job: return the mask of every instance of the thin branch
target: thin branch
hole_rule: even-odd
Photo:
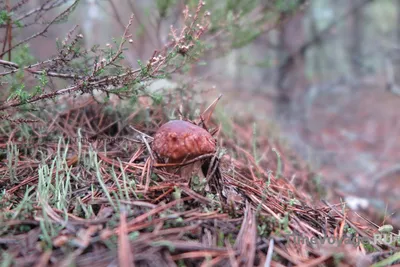
[[[7,33],[5,34],[9,35],[7,37],[8,43],[8,47],[10,48],[12,44],[12,19],[11,17],[8,21],[7,29]],[[11,61],[11,51],[9,48],[8,55],[8,60]],[[10,5],[9,0],[7,0],[7,7],[9,13],[10,11]]]
[[[138,11],[135,6],[132,2],[134,0],[128,0],[128,3],[130,7],[132,13],[135,14],[135,18],[138,24],[143,27],[143,32],[147,35],[148,39],[149,40],[150,40],[152,45],[155,46],[154,40],[153,39],[148,30],[144,25],[146,24],[142,22],[140,17],[139,14],[142,13]]]
[[[54,77],[62,78],[77,79],[82,79],[85,77],[80,75],[72,74],[55,72],[51,71],[41,70],[33,70],[33,69],[46,64],[56,62],[61,59],[57,57],[57,58],[52,59],[24,67],[23,70],[27,71],[33,74],[37,74],[39,75],[46,74],[47,76]],[[20,70],[20,66],[17,64],[13,62],[2,60],[0,60],[0,65],[5,67],[8,68],[12,68],[13,70],[6,72],[0,73],[0,77],[3,76],[9,75],[17,72]]]
[[[10,37],[9,31],[11,30],[10,27],[11,23],[11,19],[10,17],[7,21],[7,23],[4,41],[2,51],[2,55],[0,55],[0,60],[3,57],[5,49],[6,49],[7,44],[11,44],[12,43],[8,42],[8,38]],[[10,5],[9,0],[6,0],[6,8],[9,14],[10,10]],[[9,47],[11,47],[10,45]],[[10,57],[10,55],[8,56]],[[10,58],[8,59],[10,60]]]
[[[84,88],[84,83],[82,80],[79,84],[50,93],[45,93],[31,98],[25,101],[13,101],[7,102],[1,106],[0,105],[0,110],[4,110],[13,107],[21,106],[22,105],[36,102],[43,99],[47,99],[66,94],[74,92]],[[110,83],[119,81],[120,79],[133,74],[139,73],[142,70],[138,69],[137,70],[119,75],[102,79],[98,81],[92,82],[87,84],[88,87],[94,87],[99,86],[105,83]],[[107,89],[103,89],[103,91],[107,91]]]
[[[28,42],[33,39],[46,33],[50,26],[56,22],[58,20],[64,16],[69,12],[76,6],[79,1],[80,0],[75,0],[75,2],[63,12],[56,17],[41,31],[19,42],[5,51],[0,55],[0,58],[10,51],[23,44]]]
[[[1,60],[0,58],[0,65],[10,68],[11,68],[15,69],[14,68],[18,69],[19,67],[19,65],[13,62],[8,61],[4,60]]]
[[[55,3],[51,4],[51,5],[47,7],[45,6],[53,0],[47,0],[46,2],[39,7],[35,9],[33,9],[29,11],[24,14],[21,15],[17,18],[13,20],[16,21],[22,21],[22,20],[31,16],[37,13],[42,12],[43,14],[50,10],[58,7],[68,2],[68,0],[55,1]],[[24,27],[30,26],[31,25],[43,16],[41,15],[35,18],[34,22],[29,24],[25,24]]]

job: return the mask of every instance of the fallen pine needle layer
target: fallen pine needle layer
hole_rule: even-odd
[[[253,137],[251,127],[237,123],[231,125],[235,137],[221,129],[218,137],[219,179],[222,189],[220,194],[208,192],[200,180],[189,184],[174,173],[168,172],[164,165],[152,162],[149,150],[152,136],[159,126],[168,120],[161,104],[145,110],[139,108],[125,116],[93,101],[84,107],[32,115],[38,122],[31,124],[12,125],[8,122],[1,123],[1,140],[2,158],[0,168],[0,241],[2,266],[235,266],[328,266],[381,266],[398,262],[396,243],[386,244],[373,242],[379,228],[346,208],[344,203],[331,204],[321,200],[309,178],[314,174],[293,160],[293,156],[278,144],[274,144],[266,137]],[[329,245],[327,236],[336,241]],[[219,122],[214,118],[213,122],[217,127]]]

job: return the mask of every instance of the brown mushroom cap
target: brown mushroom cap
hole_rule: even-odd
[[[154,136],[154,139],[152,143],[152,150],[161,157],[165,157],[175,161],[184,159],[187,157],[196,157],[201,155],[215,152],[216,148],[216,141],[208,131],[196,125],[186,121],[178,120],[172,120],[162,125],[157,131]]]

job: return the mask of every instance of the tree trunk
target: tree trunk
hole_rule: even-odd
[[[280,47],[281,49],[279,53],[280,62],[284,62],[280,67],[278,71],[277,87],[278,91],[277,108],[278,117],[291,118],[295,111],[293,108],[295,104],[306,88],[307,84],[307,80],[305,74],[305,58],[304,53],[297,53],[305,42],[305,36],[303,23],[304,11],[299,11],[287,21],[281,25],[279,36]]]
[[[363,15],[363,8],[355,10],[349,17],[349,50],[348,50],[350,62],[349,63],[351,67],[352,72],[356,77],[360,77],[362,74],[362,66],[363,50],[362,46],[364,34],[363,33],[364,28],[363,25],[364,16]],[[354,6],[359,5],[360,0],[355,0],[353,1],[349,1],[350,7],[351,8]]]
[[[400,26],[400,0],[398,0],[396,1],[397,7],[396,5],[397,12],[397,28],[396,26],[397,32],[397,40],[399,46],[400,44],[400,27],[398,27],[399,24]]]
[[[313,62],[313,72],[315,76],[316,76],[318,80],[323,80],[324,71],[323,66],[323,61],[322,61],[325,57],[324,53],[323,52],[323,47],[321,46],[321,42],[320,40],[315,43],[314,53],[312,54]],[[310,27],[311,35],[315,38],[317,38],[318,34],[319,34],[317,18],[316,18],[314,9],[312,12],[310,20]]]

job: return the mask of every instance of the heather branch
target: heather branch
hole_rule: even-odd
[[[123,79],[129,76],[140,73],[142,69],[138,69],[119,75],[105,78],[97,81],[89,82],[85,85],[85,81],[80,81],[78,84],[67,88],[61,89],[51,93],[44,93],[33,97],[27,100],[23,101],[18,100],[16,101],[11,101],[4,104],[0,106],[0,110],[4,110],[13,107],[21,106],[22,105],[36,102],[40,100],[53,98],[57,96],[63,95],[81,90],[85,87],[88,88],[93,88],[105,86],[113,87],[112,84],[120,84]],[[103,89],[102,91],[108,91]]]
[[[25,119],[21,118],[17,119],[13,119],[12,120],[11,115],[7,114],[0,114],[0,120],[5,120],[10,122],[11,123],[16,124],[29,123],[38,122],[38,120]]]
[[[82,79],[85,77],[83,76],[71,73],[63,73],[56,71],[50,70],[52,65],[56,65],[61,66],[72,60],[74,56],[67,58],[70,53],[72,52],[72,48],[76,45],[79,39],[83,38],[82,34],[78,34],[71,42],[69,46],[68,43],[71,39],[74,32],[77,28],[77,24],[73,29],[69,31],[66,37],[62,42],[63,48],[59,51],[59,55],[51,59],[46,60],[32,65],[26,66],[22,69],[33,74],[40,74],[38,75],[46,74],[47,76],[54,77],[72,79]],[[0,73],[0,77],[5,76],[16,73],[21,70],[21,66],[13,62],[2,60],[0,60],[0,65],[6,68],[13,69],[12,70]],[[46,65],[50,65],[49,69],[44,69],[40,70],[39,68]]]
[[[14,12],[20,8],[30,0],[22,0],[20,1],[11,8],[11,9],[9,10]]]
[[[12,28],[23,28],[36,24],[48,24],[46,23],[38,23],[38,22],[43,16],[45,14],[49,11],[53,9],[57,8],[64,4],[65,4],[69,1],[67,0],[48,0],[39,7],[28,11],[27,12],[16,17],[15,16],[10,14],[12,17],[12,21],[16,22],[18,23],[13,23]],[[12,7],[10,11],[14,13],[22,7],[27,3],[25,0],[22,0],[22,1],[18,3],[13,7]],[[33,16],[34,14],[35,16],[33,20],[29,22],[23,21]],[[7,27],[7,25],[0,25],[0,29],[1,28]],[[1,10],[4,7],[0,7]]]
[[[0,65],[4,66],[8,68],[14,69],[18,69],[19,67],[17,63],[16,65],[16,63],[4,60],[1,60],[0,58]],[[3,75],[1,74],[0,74],[1,77]]]
[[[23,44],[26,43],[35,38],[42,35],[47,32],[47,31],[50,27],[52,25],[56,22],[62,18],[66,16],[75,8],[79,1],[80,0],[76,0],[74,3],[63,12],[57,16],[47,24],[45,28],[39,32],[19,42],[0,54],[0,58],[10,51]]]
[[[21,21],[32,16],[32,15],[37,14],[35,18],[34,22],[28,24],[24,24],[23,28],[31,25],[35,23],[38,19],[42,18],[43,14],[55,8],[59,7],[64,4],[68,2],[68,0],[64,0],[56,1],[50,5],[48,7],[47,5],[53,0],[49,0],[47,1],[39,7],[35,9],[33,9],[29,11],[24,14],[21,15],[17,18],[13,20],[16,21]]]
[[[131,35],[128,35],[128,31],[133,22],[134,15],[132,14],[128,23],[126,27],[125,28],[123,36],[117,51],[115,53],[111,59],[107,62],[102,61],[98,64],[95,64],[94,66],[92,75],[89,78],[89,79],[95,76],[98,72],[111,64],[116,61],[123,51],[123,47],[126,42],[127,39],[131,37]]]
[[[196,41],[201,37],[208,27],[209,23],[207,23],[209,12],[205,13],[203,21],[199,23],[206,23],[203,25],[189,21],[192,20],[197,21],[201,6],[203,6],[203,2],[200,2],[195,17],[186,16],[185,26],[178,36],[172,27],[170,32],[174,39],[169,43],[161,51],[155,51],[152,57],[145,66],[141,65],[139,69],[128,69],[124,73],[112,76],[108,75],[96,77],[102,70],[111,65],[115,65],[115,63],[123,52],[123,47],[130,35],[128,34],[128,30],[133,21],[133,14],[130,18],[118,47],[116,51],[111,55],[109,60],[102,59],[99,64],[95,58],[92,74],[84,77],[73,74],[66,74],[52,69],[42,70],[38,70],[41,66],[52,63],[62,65],[69,61],[66,57],[71,51],[78,38],[84,38],[80,34],[68,45],[65,43],[70,39],[75,28],[68,34],[63,44],[64,48],[59,52],[59,56],[36,64],[25,67],[23,69],[34,74],[42,74],[46,76],[64,78],[71,78],[78,80],[75,84],[63,89],[56,90],[52,92],[44,92],[22,99],[16,95],[0,105],[0,110],[5,110],[12,107],[16,107],[37,102],[41,100],[50,99],[62,95],[79,92],[84,93],[91,93],[96,90],[110,94],[115,94],[121,97],[123,92],[115,90],[132,83],[137,84],[159,77],[157,75],[175,72],[185,64],[187,60],[186,53],[194,46]],[[21,68],[18,64],[2,60],[0,64],[13,70],[0,74],[2,76],[17,72]],[[185,58],[178,64],[169,62],[178,55],[182,55]],[[129,90],[124,92],[129,95]]]
[[[62,73],[52,71],[40,70],[34,70],[41,66],[51,63],[57,62],[61,58],[57,57],[56,58],[48,60],[31,65],[24,67],[23,70],[27,71],[33,74],[45,74],[48,76],[52,77],[65,78],[76,79],[80,79],[85,78],[82,76],[74,74]],[[17,72],[20,70],[20,66],[17,64],[13,62],[2,60],[0,60],[0,65],[9,68],[13,69],[13,70],[6,72],[0,73],[0,77],[3,76],[9,75]]]

